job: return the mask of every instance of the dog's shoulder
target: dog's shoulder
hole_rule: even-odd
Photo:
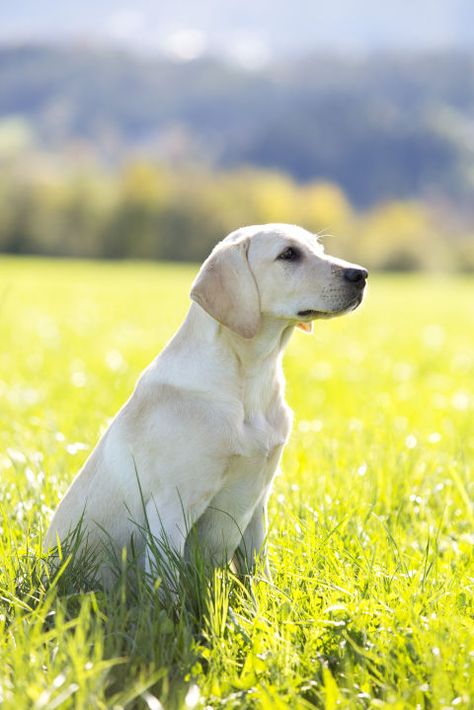
[[[181,447],[204,442],[211,449],[220,448],[224,441],[228,441],[240,417],[239,404],[224,397],[220,398],[191,387],[168,383],[151,376],[144,375],[139,381],[132,395],[118,417],[117,423],[126,439],[132,444],[143,443],[145,449],[149,448],[152,441],[159,441],[161,446],[169,448],[173,441]]]

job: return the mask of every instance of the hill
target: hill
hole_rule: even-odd
[[[413,197],[427,199],[447,198],[468,207],[472,190],[473,165],[474,53],[433,52],[422,54],[372,54],[350,59],[318,54],[274,64],[253,73],[208,55],[194,62],[178,63],[161,58],[146,59],[122,51],[80,46],[21,45],[0,47],[0,118],[20,117],[31,128],[35,144],[49,151],[62,151],[73,145],[96,155],[107,164],[118,164],[129,155],[138,153],[179,165],[200,162],[225,168],[248,164],[286,171],[299,181],[327,179],[340,185],[356,206],[368,206],[385,199]]]

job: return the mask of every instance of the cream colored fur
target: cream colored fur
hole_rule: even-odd
[[[193,525],[203,553],[212,564],[224,564],[236,556],[239,571],[252,573],[259,555],[265,564],[266,516],[267,501],[283,447],[289,435],[292,417],[284,398],[284,381],[281,362],[284,347],[297,324],[309,331],[314,317],[328,318],[354,309],[362,299],[363,285],[350,283],[343,276],[348,268],[361,268],[326,255],[316,238],[304,230],[292,225],[265,225],[239,229],[217,245],[200,270],[191,291],[192,304],[184,323],[167,346],[143,373],[130,399],[122,408],[71,485],[55,513],[46,536],[46,547],[54,546],[68,534],[83,516],[88,542],[97,546],[97,555],[103,542],[112,543],[118,553],[134,539],[149,573],[153,573],[153,563],[142,531],[146,515],[153,536],[160,541],[164,537],[179,557],[184,554],[187,534]],[[294,261],[278,257],[291,246],[302,256]],[[310,310],[317,312],[301,316],[301,312]]]

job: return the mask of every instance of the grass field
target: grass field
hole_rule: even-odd
[[[474,489],[474,281],[439,277],[372,277],[366,304],[352,316],[318,325],[312,338],[296,332],[286,355],[287,398],[295,413],[295,425],[271,499],[269,544],[273,583],[257,582],[254,602],[229,572],[216,574],[208,586],[183,599],[180,610],[161,607],[155,594],[127,590],[124,584],[106,596],[101,590],[81,591],[80,573],[42,585],[38,567],[41,533],[68,484],[106,424],[128,396],[141,369],[155,356],[185,315],[193,267],[163,265],[76,263],[2,259],[0,265],[0,705],[4,708],[157,708],[204,707],[251,708],[474,708],[474,520],[472,504]]]

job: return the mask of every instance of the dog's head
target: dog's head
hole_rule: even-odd
[[[252,338],[258,333],[264,316],[284,321],[310,331],[312,321],[319,318],[329,318],[344,314],[358,307],[362,300],[368,272],[362,267],[325,254],[322,246],[314,235],[295,225],[271,224],[242,228],[232,233],[217,245],[202,266],[191,290],[191,298],[216,320],[244,338]]]

